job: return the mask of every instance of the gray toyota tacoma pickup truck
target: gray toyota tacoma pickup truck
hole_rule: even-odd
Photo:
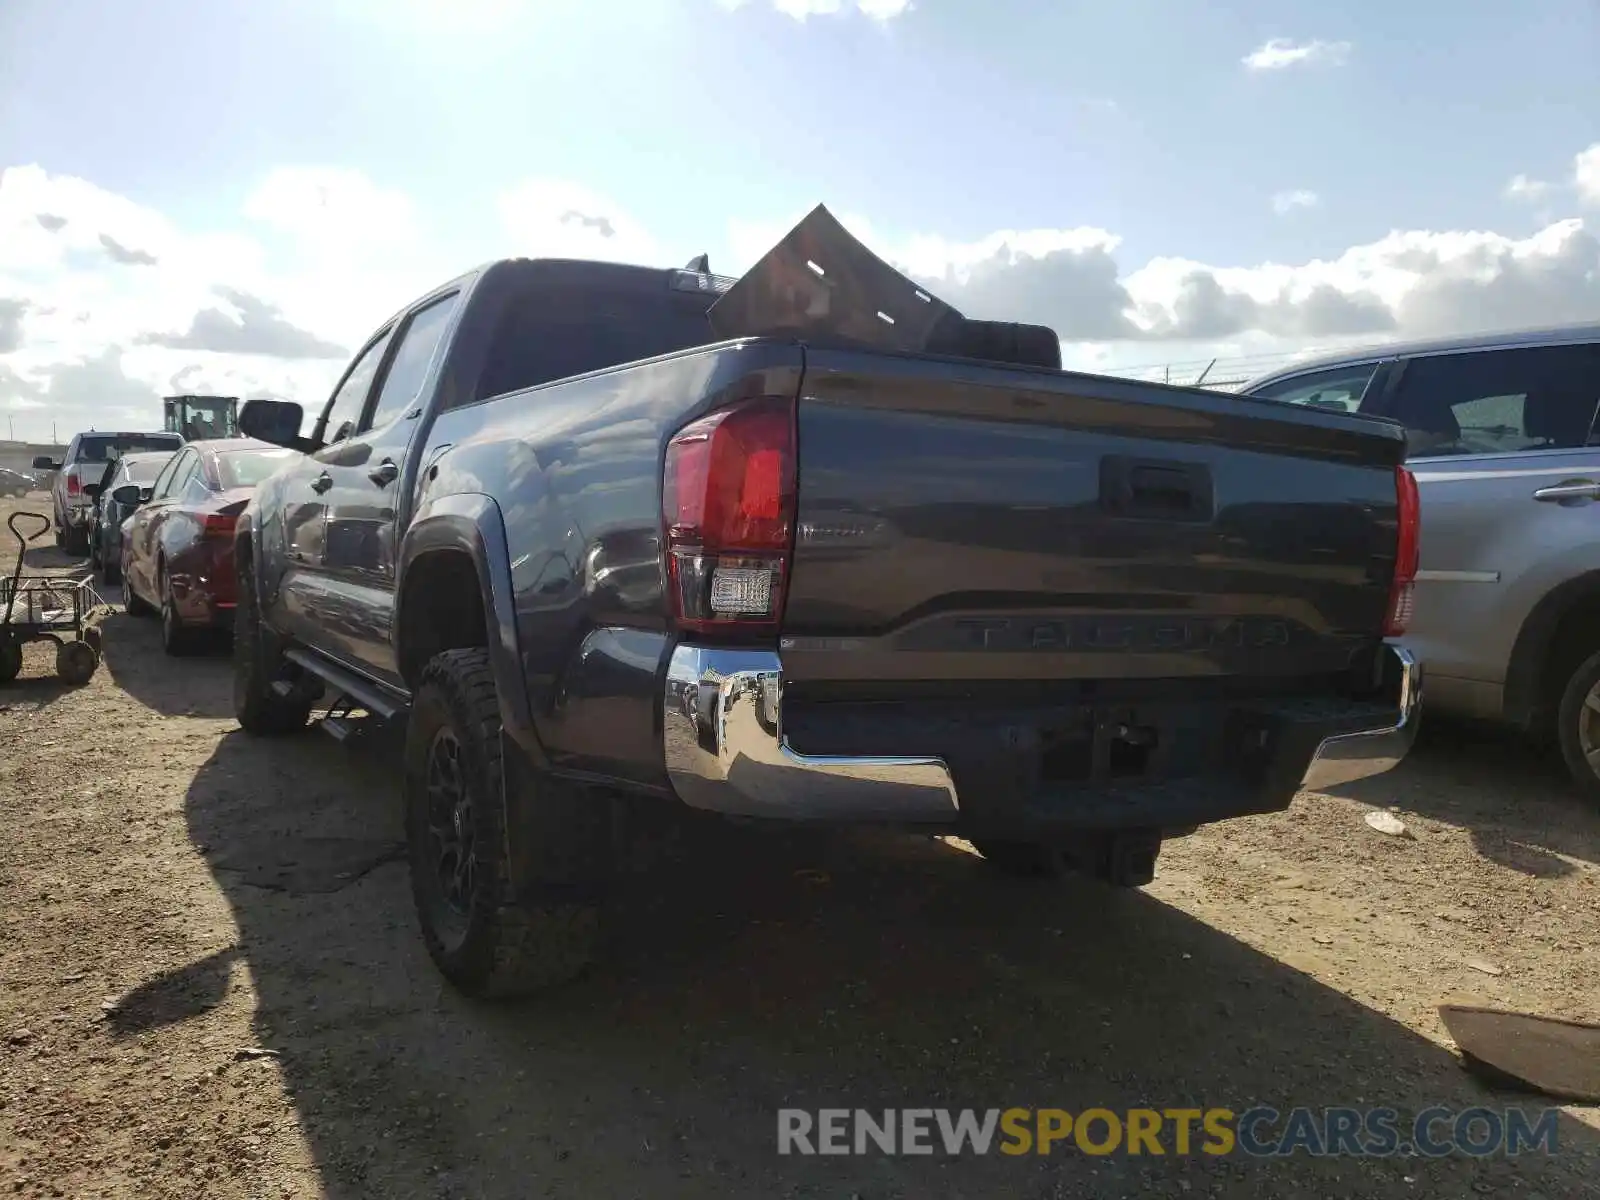
[[[751,819],[877,823],[966,837],[1001,871],[1048,876],[1070,866],[1123,886],[1148,882],[1162,839],[1229,817],[1283,809],[1296,793],[1389,769],[1410,748],[1422,685],[1414,659],[1390,640],[1404,631],[1417,555],[1417,504],[1400,427],[1382,420],[1064,371],[1051,330],[965,318],[870,254],[819,207],[737,283],[711,276],[702,257],[680,271],[572,261],[503,260],[449,282],[403,309],[366,342],[311,425],[296,403],[252,401],[239,416],[244,432],[305,454],[257,489],[236,528],[235,711],[250,734],[288,735],[329,698],[324,727],[342,737],[354,712],[405,723],[404,804],[414,896],[426,945],[443,974],[472,995],[515,994],[570,979],[591,957],[612,859],[612,820],[643,797]]]

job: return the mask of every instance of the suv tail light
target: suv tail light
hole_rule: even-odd
[[[78,475],[73,472],[69,472],[66,477],[66,493],[69,498],[81,495],[82,489],[81,481]]]
[[[1397,504],[1397,540],[1395,564],[1384,631],[1385,636],[1394,637],[1405,633],[1414,610],[1414,586],[1419,563],[1420,545],[1420,502],[1418,488],[1414,475],[1403,466],[1395,469]]]
[[[667,442],[663,483],[665,546],[673,615],[680,629],[697,632],[775,631],[780,619],[793,539],[796,489],[795,412],[790,399],[764,397],[709,414],[685,427]]]

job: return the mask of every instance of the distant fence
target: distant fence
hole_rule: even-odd
[[[1200,359],[1162,364],[1117,368],[1101,368],[1100,373],[1125,378],[1183,386],[1195,386],[1224,391],[1236,391],[1252,380],[1298,361],[1317,356],[1318,350],[1225,358]]]

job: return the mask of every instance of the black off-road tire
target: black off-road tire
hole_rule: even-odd
[[[88,555],[90,548],[87,534],[79,530],[69,530],[65,536],[63,550],[69,555],[75,557],[84,557]]]
[[[280,696],[271,686],[281,671],[282,658],[274,637],[260,624],[253,572],[247,561],[238,567],[233,634],[233,703],[235,716],[244,732],[258,736],[281,736],[300,731],[308,722],[316,697],[301,689],[289,697]]]
[[[599,906],[587,898],[514,902],[504,825],[502,731],[496,690],[486,649],[449,650],[434,657],[424,669],[412,703],[405,750],[405,802],[408,851],[414,900],[426,948],[441,973],[463,993],[477,998],[500,999],[526,995],[559,986],[579,976],[595,957],[599,939]],[[430,833],[429,762],[441,738],[454,740],[469,806],[463,825],[470,827],[474,885],[460,913],[448,908],[435,841]],[[517,797],[517,803],[538,806],[534,823],[541,832],[540,859],[549,866],[570,855],[559,875],[592,878],[596,872],[593,799],[555,786]]]
[[[1577,666],[1563,690],[1556,717],[1556,731],[1561,755],[1577,789],[1591,805],[1600,805],[1600,771],[1588,761],[1585,745],[1585,730],[1588,729],[1589,753],[1600,749],[1600,711],[1585,712],[1590,694],[1600,683],[1600,653],[1596,653]]]

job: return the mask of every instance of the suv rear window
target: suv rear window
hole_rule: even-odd
[[[75,463],[105,463],[113,461],[128,453],[145,452],[176,451],[183,446],[182,439],[174,434],[104,434],[82,436],[73,459]]]

